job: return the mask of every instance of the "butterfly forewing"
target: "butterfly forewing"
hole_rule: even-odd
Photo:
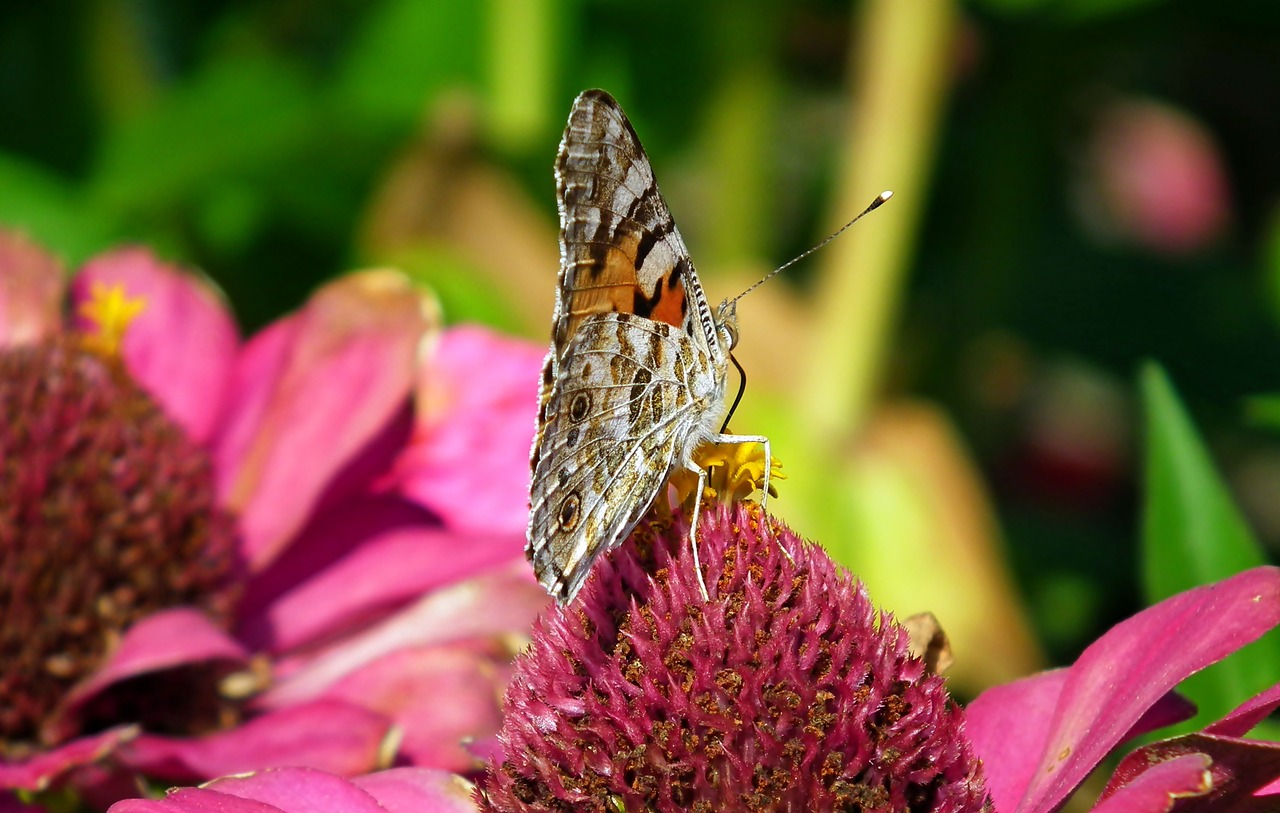
[[[632,127],[615,101],[602,91],[586,91],[575,101],[556,164],[561,223],[561,272],[553,341],[563,356],[578,325],[591,312],[632,313],[689,330],[691,288],[699,287],[686,248],[654,179],[652,169]]]

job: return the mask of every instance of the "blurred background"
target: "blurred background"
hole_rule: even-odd
[[[730,296],[829,233],[886,188],[896,197],[853,230],[741,302],[742,360],[751,379],[734,431],[769,434],[786,477],[772,511],[868,579],[874,598],[902,615],[933,609],[954,640],[963,692],[1072,658],[1092,637],[1148,601],[1141,590],[1145,432],[1159,373],[1138,377],[1144,359],[1162,364],[1253,535],[1273,552],[1280,543],[1280,445],[1274,400],[1255,399],[1280,385],[1280,11],[1265,0],[944,0],[629,2],[617,0],[162,2],[156,0],[59,0],[43,4],[6,3],[0,19],[0,223],[21,228],[75,265],[109,246],[136,241],[206,273],[226,291],[246,334],[297,304],[318,282],[356,267],[397,265],[437,292],[450,322],[474,321],[545,342],[558,260],[552,163],[570,102],[583,88],[604,87],[620,100],[641,137],[712,300]]]

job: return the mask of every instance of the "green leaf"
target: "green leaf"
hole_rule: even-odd
[[[449,86],[475,86],[478,82],[483,27],[481,3],[438,3],[415,0],[387,0],[376,5],[353,37],[344,63],[340,67],[334,91],[337,106],[370,126],[381,124],[404,127],[421,118],[437,92]]]
[[[1255,425],[1267,427],[1273,429],[1280,430],[1280,395],[1266,395],[1250,398],[1246,403],[1246,414],[1249,421]]]
[[[100,208],[135,216],[161,212],[237,178],[249,180],[293,159],[311,137],[313,95],[294,70],[282,61],[242,59],[213,65],[192,80],[178,86],[150,110],[126,120],[108,132],[91,186],[92,201]]]
[[[1143,525],[1143,585],[1148,603],[1153,604],[1177,593],[1266,563],[1257,542],[1233,502],[1165,372],[1156,364],[1147,364],[1140,374],[1146,421],[1146,478]],[[1212,668],[1189,678],[1179,687],[1201,710],[1196,727],[1219,717],[1273,682],[1280,673],[1280,639],[1274,631]]]
[[[24,232],[43,246],[61,255],[72,267],[106,246],[113,235],[112,224],[82,204],[74,190],[67,182],[35,164],[0,153],[0,225]]]

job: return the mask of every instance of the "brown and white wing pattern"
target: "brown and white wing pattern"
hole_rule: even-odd
[[[709,375],[718,374],[722,390],[725,358],[712,316],[687,251],[654,180],[651,167],[632,127],[614,99],[601,90],[581,93],[573,106],[555,166],[561,225],[561,263],[551,346],[543,373],[538,421],[531,457],[533,472],[527,552],[540,582],[564,604],[573,599],[596,557],[620,543],[652,504],[691,434],[701,426]]]
[[[620,544],[644,515],[668,479],[701,405],[691,392],[689,381],[708,365],[676,327],[624,313],[593,314],[580,324],[570,352],[563,361],[542,440],[543,451],[532,484],[529,555],[540,583],[563,604],[573,600],[597,557]]]

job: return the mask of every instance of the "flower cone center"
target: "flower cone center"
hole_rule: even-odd
[[[755,510],[719,508],[702,515],[699,538],[711,599],[704,601],[688,547],[687,526],[641,525],[621,549],[599,564],[576,604],[543,618],[516,667],[504,706],[503,754],[480,784],[479,807],[489,813],[554,810],[744,812],[793,811],[979,813],[987,803],[979,765],[962,733],[962,711],[947,698],[942,680],[910,654],[907,632],[875,609],[865,591],[821,552]]]
[[[236,571],[232,519],[217,507],[210,458],[128,377],[118,359],[89,352],[68,339],[0,351],[0,619],[0,753],[17,753],[33,743],[54,744],[45,723],[71,688],[96,670],[130,625],[156,611],[173,606],[195,606],[220,623],[226,623],[232,606]]]

